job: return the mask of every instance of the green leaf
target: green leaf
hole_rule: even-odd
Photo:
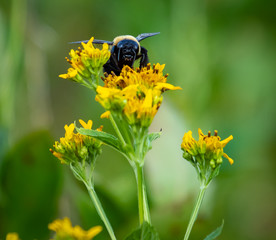
[[[149,224],[148,222],[144,222],[142,226],[138,229],[136,230],[130,235],[125,239],[128,240],[159,240],[159,238],[158,234],[154,228],[154,227]]]
[[[148,136],[149,141],[152,142],[157,139],[160,138],[160,137],[162,133],[161,131],[159,132],[150,133]]]
[[[161,136],[161,132],[153,132],[155,133],[151,133],[147,135],[145,143],[145,147],[144,149],[146,154],[152,147],[152,142],[157,139]]]
[[[77,131],[81,134],[93,137],[110,146],[116,149],[117,150],[121,151],[120,148],[120,144],[118,138],[113,135],[108,133],[95,130],[89,129],[80,128],[76,128]]]
[[[210,234],[203,240],[213,240],[217,238],[221,233],[224,225],[224,220],[222,220],[222,224]]]

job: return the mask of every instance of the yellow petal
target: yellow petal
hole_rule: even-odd
[[[204,135],[201,129],[199,128],[198,127],[198,132],[199,136],[204,136]]]
[[[88,238],[92,238],[97,235],[102,231],[102,227],[100,226],[96,226],[92,228],[87,231]]]
[[[93,124],[92,120],[90,120],[86,123],[81,119],[79,119],[79,121],[83,128],[87,129],[91,129],[92,128],[92,124]]]
[[[95,130],[99,131],[102,131],[103,127],[103,125],[100,126],[100,127]]]
[[[153,101],[152,97],[153,99],[152,94],[152,89],[149,89],[146,94],[146,96],[143,103],[142,108],[143,109],[145,110],[146,109],[152,108],[152,99]]]
[[[64,79],[68,79],[69,78],[68,74],[60,74],[59,77]]]
[[[103,119],[104,118],[109,118],[110,114],[110,111],[107,111],[105,112],[99,117]]]
[[[177,86],[177,87],[171,84],[167,83],[157,83],[155,88],[156,88],[162,91],[171,90],[181,90],[182,88]]]
[[[233,138],[233,137],[231,134],[229,137],[220,142],[222,147],[224,148],[228,142],[232,140]]]
[[[66,126],[64,127],[66,132],[65,133],[65,138],[67,139],[71,139],[72,138],[74,133],[73,133],[75,126],[72,122],[68,127],[68,125],[64,125]]]
[[[225,153],[223,153],[223,156],[228,159],[229,163],[232,165],[234,162],[235,161],[231,158]]]

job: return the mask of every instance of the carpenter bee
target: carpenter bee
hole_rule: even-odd
[[[135,61],[136,60],[140,59],[140,63],[139,67],[145,67],[149,61],[147,51],[145,48],[140,45],[140,41],[146,38],[159,34],[159,32],[154,33],[144,33],[137,36],[136,38],[130,35],[124,35],[115,37],[113,41],[100,40],[94,39],[93,44],[102,44],[106,43],[111,46],[111,54],[110,58],[103,67],[104,72],[110,75],[113,71],[117,76],[121,74],[120,73],[124,65],[128,65],[132,68]],[[83,42],[87,44],[88,40],[73,42],[71,43],[79,43]]]

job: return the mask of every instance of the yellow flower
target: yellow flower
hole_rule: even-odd
[[[101,151],[101,147],[102,143],[99,141],[89,136],[84,135],[74,132],[75,126],[73,123],[69,125],[65,125],[65,137],[60,138],[60,142],[56,141],[53,146],[54,150],[50,149],[53,155],[59,159],[63,163],[70,164],[68,163],[81,162],[83,159],[88,160],[97,156]],[[93,123],[91,119],[86,123],[80,119],[79,121],[83,128],[88,129],[92,129],[92,125]],[[102,126],[96,130],[98,131],[102,131]]]
[[[137,124],[143,127],[148,127],[151,123],[161,104],[163,99],[162,93],[167,90],[174,90],[181,89],[180,87],[176,87],[166,82],[168,75],[163,75],[163,70],[165,66],[158,63],[152,66],[149,64],[143,68],[134,70],[128,66],[124,66],[119,77],[114,74],[106,75],[104,87],[98,86],[96,100],[107,110],[120,115],[131,125],[135,125]]]
[[[72,227],[71,223],[68,217],[63,219],[64,220],[58,219],[48,225],[48,228],[53,231],[56,232],[57,239],[66,239],[71,238],[75,240],[88,240],[92,239],[102,231],[102,227],[101,226],[97,226],[92,228],[87,231],[84,230],[79,226]]]
[[[20,240],[18,234],[16,233],[8,233],[6,237],[6,240]]]
[[[99,75],[99,73],[102,69],[103,65],[107,62],[110,57],[110,53],[108,45],[104,43],[101,50],[97,48],[94,48],[93,43],[94,38],[93,37],[86,43],[81,42],[83,49],[79,48],[78,50],[71,50],[69,54],[71,58],[70,59],[66,58],[67,62],[72,66],[69,68],[67,73],[59,75],[59,77],[72,80],[78,82],[83,83],[87,78],[90,82],[91,75]]]
[[[226,157],[231,165],[232,165],[234,161],[226,154],[224,153],[223,149],[227,144],[227,143],[233,139],[232,135],[225,139],[221,141],[221,138],[217,135],[217,131],[216,130],[214,136],[211,136],[211,132],[209,130],[208,135],[204,135],[201,129],[198,129],[199,139],[197,142],[192,136],[192,132],[190,130],[189,132],[184,134],[183,139],[181,146],[182,150],[192,157],[198,158],[200,159],[204,158],[205,160],[210,162],[210,164],[214,167],[222,162],[222,156]]]

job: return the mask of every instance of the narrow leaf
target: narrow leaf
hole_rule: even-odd
[[[93,137],[112,147],[120,151],[120,147],[119,143],[118,138],[113,135],[108,133],[95,130],[89,129],[80,128],[76,128],[77,131],[81,134]]]
[[[148,137],[149,141],[151,142],[159,138],[160,138],[160,137],[162,133],[161,131],[159,132],[154,132],[149,134]]]
[[[213,240],[217,238],[221,233],[224,225],[224,220],[222,220],[222,224],[210,234],[203,240]]]
[[[134,231],[131,235],[130,235],[124,240],[159,240],[159,238],[158,234],[154,228],[154,227],[149,224],[148,222],[144,222],[142,226],[138,229]]]
[[[149,151],[152,147],[152,142],[157,139],[161,136],[161,132],[153,132],[155,133],[151,133],[147,135],[145,143],[144,148],[145,153]]]

